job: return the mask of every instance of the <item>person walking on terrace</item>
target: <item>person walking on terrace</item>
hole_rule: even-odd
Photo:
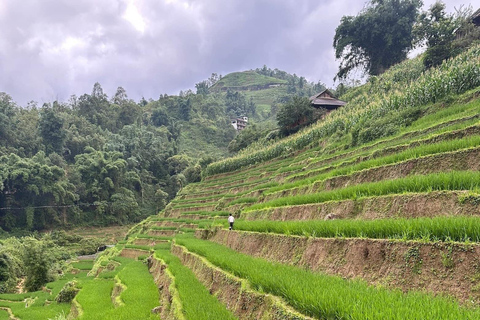
[[[232,230],[233,228],[234,222],[235,220],[233,216],[232,215],[231,213],[228,218],[229,226],[230,224],[229,230]]]

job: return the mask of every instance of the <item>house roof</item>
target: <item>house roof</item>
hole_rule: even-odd
[[[476,25],[480,26],[480,9],[478,9],[472,16],[472,20]]]
[[[309,98],[311,102],[314,107],[322,107],[331,110],[336,109],[339,107],[343,106],[347,103],[346,102],[335,98],[331,92],[327,89]]]

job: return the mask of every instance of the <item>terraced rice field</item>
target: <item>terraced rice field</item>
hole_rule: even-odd
[[[271,319],[480,319],[480,161],[478,156],[480,119],[471,115],[480,113],[480,100],[473,98],[470,102],[445,106],[431,105],[444,114],[456,110],[450,117],[438,117],[432,112],[429,119],[421,118],[395,135],[357,147],[338,147],[325,153],[326,147],[315,147],[230,172],[209,176],[199,183],[187,186],[165,210],[131,230],[128,240],[144,238],[151,231],[177,227],[174,234],[151,258],[155,265],[153,273],[160,273],[161,318],[204,319],[194,311],[189,311],[192,297],[187,297],[192,290],[181,285],[183,277],[193,276],[203,287],[201,296],[215,298],[215,307],[208,307],[215,315],[209,318]],[[228,230],[227,213],[235,215],[234,231]],[[211,303],[196,301],[196,305]]]
[[[165,210],[132,231],[129,238],[137,238],[146,232],[140,229],[154,230],[153,221],[197,225],[194,234],[178,227],[174,237],[153,258],[165,265],[165,271],[177,269],[180,261],[219,303],[236,317],[242,319],[413,319],[480,319],[480,117],[480,104],[475,90],[460,97],[456,103],[439,103],[426,106],[426,115],[390,136],[357,146],[337,144],[312,144],[307,148],[226,172],[209,175],[201,182],[187,186]],[[187,318],[197,319],[184,310],[181,298],[161,308],[172,308]],[[236,219],[234,230],[228,230],[227,213],[233,214]],[[169,284],[174,286],[176,279],[170,272]],[[169,294],[164,288],[159,294]]]
[[[191,184],[184,188],[165,210],[131,228],[126,238],[92,262],[74,262],[74,272],[47,286],[50,291],[15,295],[0,295],[0,319],[98,319],[419,319],[480,319],[480,98],[480,46],[468,52],[434,70],[419,74],[417,61],[410,61],[385,73],[377,81],[349,93],[349,105],[306,130],[262,149],[255,146],[236,157],[212,164],[205,170],[202,182]],[[55,294],[72,278],[80,283],[80,291],[71,304],[54,303]],[[368,127],[370,121],[396,126],[394,130],[380,133],[358,132],[358,123]],[[227,217],[231,213],[235,218],[234,230],[228,230]],[[416,119],[405,122],[402,116],[415,113]]]

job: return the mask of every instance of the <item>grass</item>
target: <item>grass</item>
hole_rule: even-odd
[[[75,268],[81,270],[86,270],[88,271],[92,269],[94,264],[94,261],[92,260],[84,260],[77,262],[73,262],[72,265]]]
[[[151,309],[157,306],[159,302],[159,296],[158,291],[148,270],[146,265],[139,261],[118,257],[114,259],[121,262],[123,267],[118,269],[117,277],[127,288],[121,293],[120,297],[123,303],[120,307],[115,308],[112,302],[111,295],[113,289],[114,283],[113,279],[95,279],[84,284],[82,289],[76,298],[83,309],[83,315],[78,318],[82,320],[95,319],[99,319],[99,314],[103,320],[136,319],[158,319],[158,316],[151,313]]]
[[[393,180],[387,180],[376,182],[361,184],[334,190],[319,192],[320,193],[285,197],[253,205],[244,209],[245,212],[262,209],[276,207],[316,203],[320,203],[335,200],[357,199],[358,198],[384,195],[389,194],[398,194],[416,192],[427,192],[445,190],[474,190],[480,188],[480,172],[468,171],[454,171],[446,173],[438,173],[427,175],[410,176]]]
[[[232,206],[238,204],[250,203],[254,203],[258,201],[258,198],[256,197],[242,197],[244,198],[239,198],[228,203],[228,206]]]
[[[345,280],[340,277],[329,276],[290,266],[272,262],[242,254],[220,245],[208,241],[196,239],[189,237],[178,237],[177,243],[204,257],[217,266],[249,281],[258,290],[282,297],[295,309],[317,319],[367,319],[371,320],[380,319],[388,319],[392,320],[401,319],[479,319],[480,311],[463,308],[451,300],[443,297],[435,297],[422,293],[414,292],[404,293],[398,290],[390,290],[368,286],[364,282]]]
[[[154,254],[168,265],[168,269],[175,277],[175,284],[182,303],[183,312],[187,319],[195,320],[232,319],[238,319],[228,310],[213,296],[209,292],[197,279],[191,270],[181,264],[179,258],[170,253],[170,244],[164,244],[163,247],[156,250]]]
[[[91,278],[86,276],[85,271],[76,275],[68,274],[56,281],[46,284],[46,287],[51,290],[51,293],[40,291],[33,292],[22,294],[0,294],[0,307],[6,307],[10,308],[15,316],[21,319],[36,320],[43,320],[55,317],[60,314],[68,314],[71,305],[67,303],[60,303],[55,302],[55,298],[65,283],[73,279],[79,280],[83,282],[88,282]],[[29,301],[28,307],[25,301]]]
[[[430,155],[449,152],[477,147],[480,145],[480,136],[473,136],[467,138],[441,142],[432,144],[421,145],[414,148],[410,148],[401,152],[383,157],[371,159],[354,164],[342,167],[337,167],[330,171],[316,175],[310,178],[299,180],[295,182],[283,184],[269,189],[264,192],[264,194],[269,194],[310,184],[337,176],[351,174],[355,172],[376,167],[397,163],[408,160],[423,157]],[[304,174],[310,174],[313,172],[311,171]],[[324,170],[325,169],[320,169],[317,171]]]
[[[249,221],[237,220],[235,223],[235,229],[240,230],[260,232],[268,232],[280,234],[321,237],[344,237],[351,238],[353,237],[383,239],[419,240],[428,241],[441,241],[480,242],[480,217],[474,216],[457,216],[453,217],[418,218],[410,219],[402,218],[370,220],[335,220],[325,221],[321,220],[299,221],[271,221],[265,220]],[[226,228],[227,223],[223,224]]]

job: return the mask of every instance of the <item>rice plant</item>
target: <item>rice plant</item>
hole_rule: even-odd
[[[340,277],[330,276],[291,266],[272,262],[242,254],[212,242],[186,237],[180,237],[175,241],[189,250],[206,258],[213,264],[238,276],[247,280],[257,289],[284,298],[292,307],[301,312],[317,319],[357,319],[362,320],[389,319],[393,320],[408,319],[479,319],[480,311],[461,307],[455,302],[450,299],[428,295],[423,293],[415,292],[404,293],[398,290],[389,290],[382,288],[369,286],[362,281],[346,280]]]
[[[427,192],[445,190],[474,190],[480,188],[480,172],[474,171],[452,171],[452,172],[410,176],[393,180],[386,180],[375,182],[356,185],[339,189],[310,194],[284,197],[261,203],[255,204],[244,209],[245,212],[274,207],[320,203],[335,200],[355,199],[364,197],[379,196],[389,194],[397,194],[417,192]]]
[[[407,240],[440,241],[480,242],[480,216],[455,216],[451,217],[417,218],[411,219],[402,218],[370,220],[332,220],[326,221],[322,220],[296,221],[273,221],[263,220],[249,221],[237,220],[234,227],[238,230],[294,235],[322,237],[345,237],[349,238],[358,237],[364,237],[378,239],[398,239]]]
[[[178,291],[182,304],[182,308],[186,319],[194,320],[231,319],[237,319],[234,315],[213,296],[209,292],[198,280],[190,269],[186,267],[180,262],[179,258],[170,253],[165,244],[162,248],[155,251],[155,255],[162,260],[168,265],[168,269],[173,274],[174,278],[175,286]]]

